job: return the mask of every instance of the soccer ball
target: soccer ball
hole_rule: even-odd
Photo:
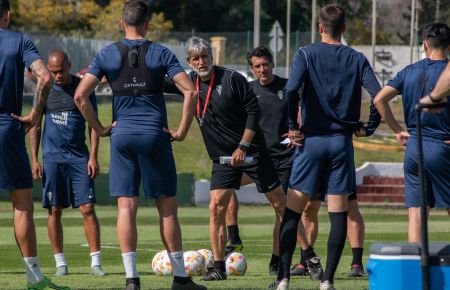
[[[155,255],[152,261],[152,267],[153,271],[156,275],[163,276],[167,276],[172,274],[172,267],[166,250],[162,251],[161,251],[156,254]]]
[[[186,273],[190,276],[197,276],[201,275],[205,273],[205,260],[202,255],[195,251],[187,251],[183,254],[184,258],[185,268]]]
[[[205,260],[205,270],[209,268],[212,268],[214,264],[214,259],[212,251],[211,251],[207,249],[201,249],[197,251],[197,252],[202,255]]]
[[[242,253],[238,252],[233,252],[227,257],[226,264],[226,271],[228,275],[236,275],[241,276],[239,275],[244,275],[247,269],[247,262],[245,257]]]

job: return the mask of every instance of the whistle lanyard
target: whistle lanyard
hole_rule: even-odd
[[[201,127],[203,125],[203,121],[206,114],[206,110],[210,99],[213,85],[215,77],[215,74],[214,70],[213,70],[210,82],[209,81],[208,89],[202,113],[199,112],[201,112],[200,103],[200,91],[199,78],[197,75],[196,84],[196,88],[198,97],[197,108],[197,118]]]

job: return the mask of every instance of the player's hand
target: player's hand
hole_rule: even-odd
[[[244,162],[245,158],[247,153],[241,149],[237,148],[233,153],[231,157],[230,165],[233,167],[234,167]]]
[[[42,167],[38,161],[33,161],[32,164],[32,176],[35,181],[37,181],[41,179],[42,177],[43,171]]]
[[[177,131],[172,129],[166,128],[162,128],[164,132],[168,133],[170,136],[170,141],[183,141],[185,139],[185,135],[184,135]]]
[[[402,131],[400,132],[395,134],[395,137],[399,142],[402,146],[406,146],[407,140],[409,139],[410,135],[407,131]]]
[[[112,124],[106,127],[102,127],[101,132],[96,132],[102,137],[106,137],[111,135],[111,131],[114,126],[115,128],[116,122],[115,120]]]
[[[97,159],[94,157],[90,157],[87,165],[88,167],[88,174],[91,179],[95,179],[98,176],[99,172],[99,165]]]
[[[38,123],[40,116],[36,111],[34,108],[33,108],[29,114],[24,116],[18,116],[14,114],[10,114],[12,118],[21,122],[25,129],[25,133],[28,133],[30,129],[36,125]]]
[[[356,130],[353,132],[356,137],[365,137],[367,136],[366,132],[364,128],[359,128],[361,129]]]
[[[446,140],[446,141],[443,142],[450,145],[450,140]]]
[[[434,102],[430,99],[429,95],[423,97],[418,101],[422,104],[428,105],[433,104],[445,103],[447,102],[447,98],[445,98],[441,100],[438,102]],[[445,109],[441,107],[442,108],[424,108],[423,111],[434,113],[442,112]]]
[[[291,140],[291,146],[299,147],[303,146],[303,143],[302,143],[305,137],[305,135],[301,132],[298,130],[289,130],[288,134],[288,138]]]

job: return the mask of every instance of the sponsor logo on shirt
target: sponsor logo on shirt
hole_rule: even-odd
[[[50,113],[51,119],[53,123],[60,125],[67,125],[68,119],[68,112],[60,112],[56,113]]]
[[[278,96],[280,100],[283,99],[284,95],[284,92],[281,90],[280,89],[277,93]]]
[[[139,88],[144,87],[146,86],[146,82],[137,82],[136,77],[133,77],[132,79],[132,83],[128,83],[124,84],[124,88],[128,88],[126,89],[133,88]]]
[[[216,85],[216,89],[219,95],[221,95],[222,87],[222,85],[218,85],[217,87]]]

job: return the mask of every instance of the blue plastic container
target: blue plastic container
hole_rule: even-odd
[[[420,249],[418,245],[407,243],[374,243],[370,249],[370,255],[367,266],[367,270],[369,275],[369,290],[422,290],[422,271],[420,263]],[[450,290],[450,245],[441,243],[430,243],[430,289],[435,290]]]

